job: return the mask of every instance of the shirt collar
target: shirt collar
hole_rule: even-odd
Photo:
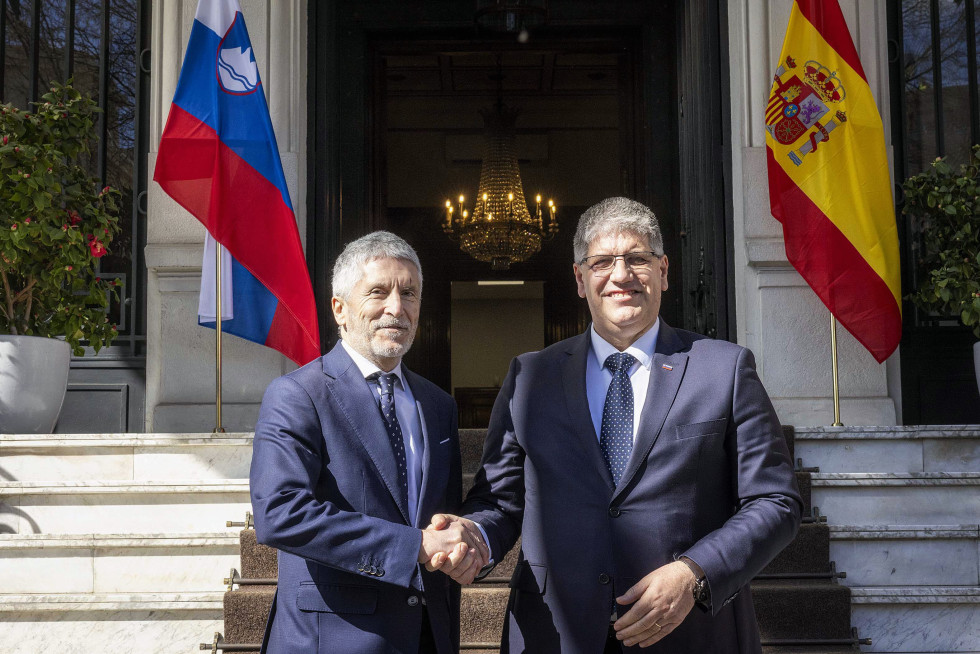
[[[345,341],[341,340],[342,345],[362,374],[365,379],[377,372],[384,372],[374,363],[369,360],[358,352]],[[395,374],[401,384],[402,388],[405,388],[404,379],[401,362],[390,372]]]
[[[658,318],[654,325],[623,351],[635,357],[640,365],[649,369],[652,364],[652,359],[657,343],[660,325]],[[619,351],[617,348],[597,334],[592,324],[590,330],[591,348],[601,370],[607,357]]]

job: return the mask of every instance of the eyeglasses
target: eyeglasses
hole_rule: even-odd
[[[621,258],[627,268],[636,271],[642,271],[651,269],[655,261],[661,257],[652,251],[640,251],[613,255],[609,254],[603,254],[586,257],[579,262],[586,266],[595,273],[603,273],[611,271],[615,265],[616,260]]]

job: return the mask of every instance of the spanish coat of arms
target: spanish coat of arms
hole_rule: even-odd
[[[798,66],[792,57],[788,57],[776,71],[766,113],[766,127],[772,138],[782,145],[793,146],[803,139],[801,146],[792,148],[788,155],[795,165],[801,165],[805,156],[816,150],[819,143],[829,141],[831,132],[847,120],[845,113],[839,110],[827,121],[826,117],[831,111],[830,105],[841,102],[846,96],[844,88],[839,78],[826,67],[814,60],[807,61],[804,65],[801,78],[796,70]]]

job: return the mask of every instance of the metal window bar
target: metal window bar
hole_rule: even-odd
[[[935,132],[937,156],[945,156],[944,127],[943,104],[943,92],[940,25],[940,19],[939,0],[930,0],[930,22],[932,42],[933,82],[933,95],[935,118]]]
[[[70,78],[74,75],[75,19],[75,0],[67,0],[65,8],[65,54],[64,65],[65,79]]]
[[[975,6],[973,0],[967,0],[965,7],[967,50],[968,63],[967,61],[971,124],[971,138],[972,144],[980,144],[980,92],[978,92],[978,76],[976,35],[977,29]]]
[[[6,34],[7,0],[0,0],[0,102],[2,102],[5,96],[5,75],[6,53]]]
[[[102,21],[100,37],[99,76],[99,97],[98,104],[102,111],[99,115],[99,121],[98,125],[99,137],[97,157],[97,172],[101,185],[105,186],[107,182],[107,156],[109,103],[109,70],[110,48],[110,21],[111,17],[110,4],[111,0],[103,0],[102,7]]]
[[[32,0],[31,13],[32,13],[31,34],[31,41],[29,65],[30,69],[30,91],[29,102],[37,102],[39,98],[39,72],[40,50],[40,30],[41,4],[42,0]]]

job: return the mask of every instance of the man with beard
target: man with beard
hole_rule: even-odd
[[[336,260],[332,281],[332,309],[342,339],[328,354],[271,383],[264,396],[254,438],[250,486],[257,541],[279,549],[278,589],[268,620],[262,651],[271,654],[320,652],[371,653],[389,652],[450,654],[459,650],[459,587],[446,576],[424,570],[418,563],[444,562],[460,567],[484,565],[489,557],[485,546],[464,524],[437,531],[420,529],[432,514],[456,510],[461,500],[461,467],[455,402],[447,394],[400,363],[412,343],[418,322],[423,277],[417,254],[404,240],[388,232],[375,232],[350,243]]]

